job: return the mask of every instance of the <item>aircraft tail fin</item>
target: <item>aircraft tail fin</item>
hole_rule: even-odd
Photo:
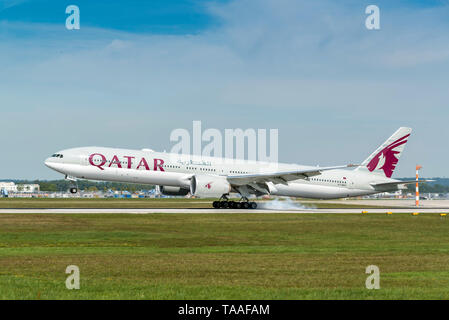
[[[384,176],[390,178],[394,171],[410,135],[413,129],[406,127],[401,127],[371,154],[368,158],[363,161],[361,166],[354,170],[367,170],[373,174]]]

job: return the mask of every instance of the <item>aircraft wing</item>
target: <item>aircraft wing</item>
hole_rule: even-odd
[[[306,179],[312,176],[320,175],[322,171],[347,168],[360,166],[358,165],[348,164],[350,165],[327,167],[318,167],[310,169],[302,170],[285,171],[254,174],[230,175],[227,178],[230,184],[238,186],[247,185],[251,185],[259,183],[264,183],[271,182],[275,184],[282,184],[287,185],[289,181],[300,179]]]
[[[404,181],[395,181],[389,182],[373,183],[369,183],[374,187],[384,187],[395,186],[404,184],[412,184],[416,183],[416,180],[408,180]],[[432,182],[436,180],[418,180],[418,183]]]

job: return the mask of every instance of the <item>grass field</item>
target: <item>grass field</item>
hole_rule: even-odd
[[[67,199],[57,198],[53,199],[49,198],[0,198],[0,208],[110,208],[198,208],[212,208],[212,201],[217,199],[195,199],[173,198],[135,199],[96,198],[72,198]],[[316,208],[360,208],[359,204],[343,203],[330,203],[323,201],[318,201],[314,202],[308,201],[304,205]],[[376,205],[364,205],[363,208],[382,208],[382,206]]]
[[[256,214],[248,212],[243,214],[151,214],[147,215],[103,214],[74,215],[68,214],[0,214],[0,299],[449,299],[449,219],[441,218],[436,214],[422,214],[416,217],[405,214],[386,215],[382,214],[321,214],[299,213],[284,214],[272,213]],[[67,290],[65,286],[65,270],[68,265],[79,265],[81,276],[81,290]],[[367,290],[365,268],[373,264],[380,268],[381,290]]]

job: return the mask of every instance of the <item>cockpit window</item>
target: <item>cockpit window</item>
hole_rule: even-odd
[[[52,157],[63,158],[63,155],[61,154],[53,154]]]

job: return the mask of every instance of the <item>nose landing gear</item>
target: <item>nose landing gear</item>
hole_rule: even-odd
[[[69,190],[70,193],[75,194],[78,192],[78,188],[76,187],[71,187]]]
[[[77,182],[76,178],[66,175],[64,179],[70,181],[70,186],[69,191],[71,194],[75,194],[78,193],[78,189]]]

